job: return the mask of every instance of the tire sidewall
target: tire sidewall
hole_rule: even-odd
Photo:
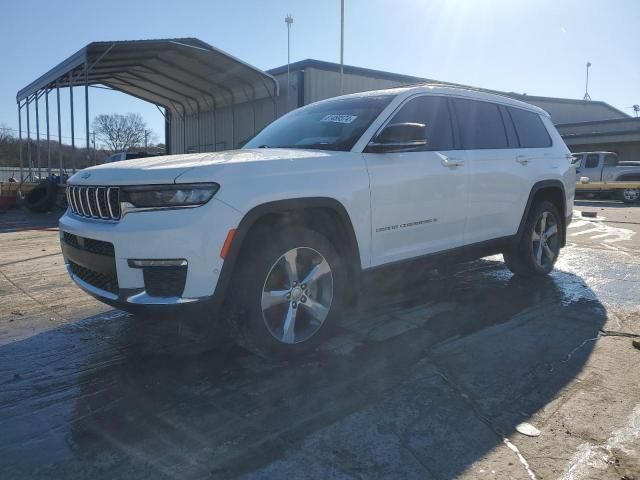
[[[558,227],[558,231],[556,235],[562,235],[561,231],[563,223],[557,208],[550,202],[544,201],[537,204],[533,209],[527,221],[521,244],[521,249],[522,259],[527,263],[530,270],[535,273],[544,275],[550,273],[553,269],[559,255],[560,249],[560,242],[555,254],[553,261],[545,267],[540,267],[534,259],[534,255],[532,237],[537,222],[544,211],[548,212],[552,214]]]
[[[315,231],[300,227],[285,227],[280,229],[262,229],[252,236],[242,254],[241,265],[234,277],[234,321],[236,325],[235,332],[242,345],[259,354],[269,357],[284,357],[297,356],[314,350],[331,332],[335,326],[337,315],[343,308],[346,290],[346,268],[332,243],[323,235]],[[287,251],[301,247],[312,248],[321,254],[329,264],[333,277],[333,296],[329,313],[319,330],[307,340],[294,344],[285,344],[274,337],[265,324],[261,306],[262,289],[274,263]]]

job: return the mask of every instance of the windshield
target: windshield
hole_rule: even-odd
[[[246,144],[244,148],[303,148],[345,151],[349,151],[373,121],[390,102],[394,95],[385,95],[342,98],[317,103],[295,110],[273,122]]]

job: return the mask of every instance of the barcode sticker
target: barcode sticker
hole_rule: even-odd
[[[342,123],[348,124],[352,122],[358,117],[354,115],[342,114],[328,114],[320,120],[321,122]]]

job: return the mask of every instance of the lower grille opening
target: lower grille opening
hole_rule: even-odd
[[[93,286],[102,290],[104,290],[117,295],[119,291],[117,276],[113,275],[106,275],[84,267],[69,260],[69,266],[73,274],[80,278],[80,279]]]
[[[143,268],[143,275],[146,293],[151,296],[158,297],[181,297],[183,293],[185,285],[187,273],[187,266],[177,266],[173,267],[147,267]]]
[[[70,246],[96,254],[114,257],[114,248],[113,244],[108,242],[87,238],[77,236],[68,232],[63,232],[63,239]]]

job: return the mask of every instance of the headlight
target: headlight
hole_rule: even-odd
[[[168,185],[157,185],[141,186],[121,187],[120,200],[124,207],[130,209],[192,207],[203,205],[211,199],[221,186],[215,183],[198,183],[196,184]]]

